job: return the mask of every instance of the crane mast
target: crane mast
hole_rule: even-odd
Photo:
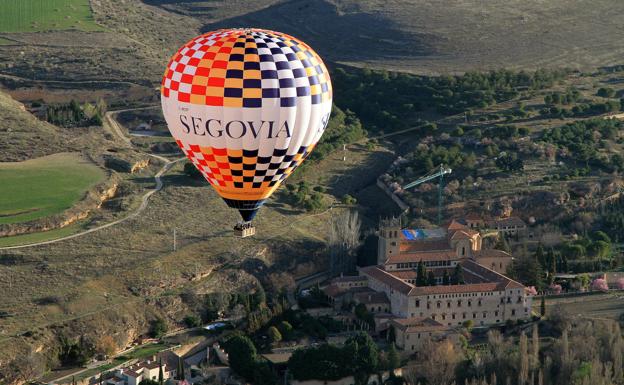
[[[438,186],[438,225],[442,224],[441,223],[442,217],[442,207],[443,197],[442,193],[443,179],[444,175],[453,173],[451,169],[441,164],[439,167],[438,171],[432,174],[424,176],[404,186],[403,189],[408,189],[414,187],[423,183],[439,177],[440,178]]]

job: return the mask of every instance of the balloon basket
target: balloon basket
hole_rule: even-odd
[[[239,222],[234,226],[234,230],[236,234],[242,238],[243,238],[255,235],[255,228],[251,222]]]

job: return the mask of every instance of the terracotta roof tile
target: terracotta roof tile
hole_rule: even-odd
[[[409,293],[410,296],[418,296],[436,294],[466,293],[479,292],[487,292],[499,290],[499,283],[495,282],[486,282],[480,283],[454,285],[442,285],[432,286],[414,287]]]
[[[376,280],[385,284],[394,290],[398,291],[404,294],[408,294],[414,286],[396,277],[381,269],[377,266],[370,266],[366,267],[360,268],[361,273],[370,277]]]
[[[385,292],[377,292],[373,291],[371,292],[366,292],[358,293],[354,294],[354,300],[359,303],[366,304],[389,304],[390,302]]]
[[[402,241],[400,245],[400,251],[403,252],[431,251],[446,250],[450,249],[450,245],[448,240],[445,236],[445,238],[439,238],[423,240],[413,241]]]
[[[394,255],[389,257],[385,263],[389,264],[411,262],[417,262],[421,260],[426,261],[436,261],[451,260],[455,260],[459,259],[456,251],[451,249],[446,249],[448,250],[432,251],[428,252],[428,251],[401,253],[398,255]]]
[[[470,239],[474,237],[474,236],[478,234],[478,232],[471,230],[465,229],[467,230],[457,230],[451,235],[451,239]]]
[[[461,223],[457,220],[454,219],[446,226],[449,231],[452,230],[457,230],[466,229],[467,227],[465,224]]]
[[[477,251],[473,251],[473,255],[474,254],[476,258],[481,257],[510,257],[512,256],[508,253],[504,251],[495,249],[484,249]]]

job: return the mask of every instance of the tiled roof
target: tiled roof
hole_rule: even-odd
[[[496,220],[496,224],[499,226],[512,226],[521,227],[526,226],[525,222],[521,219],[519,217],[511,216],[513,217],[504,218]]]
[[[509,278],[497,272],[479,264],[471,260],[466,260],[461,262],[464,271],[475,275],[481,277],[485,280],[491,282],[495,282],[499,284],[497,290],[503,290],[509,288],[522,288],[525,286],[520,283]]]
[[[454,219],[446,226],[449,231],[453,230],[457,230],[466,229],[467,227],[465,224],[461,223],[457,220]]]
[[[354,294],[354,298],[356,302],[364,304],[389,304],[390,302],[385,292],[377,292],[374,291],[370,292],[363,292]]]
[[[123,374],[127,376],[136,378],[137,377],[141,375],[134,370],[127,368],[123,370]]]
[[[435,261],[454,260],[459,259],[456,251],[451,249],[436,251],[425,251],[417,252],[401,253],[397,255],[392,255],[387,259],[386,264],[402,263],[409,262],[430,261]]]
[[[508,253],[504,251],[495,249],[481,249],[483,250],[473,251],[473,253],[476,258],[483,257],[510,257],[512,256]]]
[[[487,292],[501,290],[505,288],[499,289],[499,283],[495,282],[486,282],[484,283],[479,283],[455,285],[440,285],[432,286],[414,287],[409,293],[410,296],[417,296],[437,294],[468,293],[481,292]]]
[[[398,278],[381,269],[377,266],[369,266],[367,267],[360,268],[360,272],[365,275],[385,284],[394,290],[407,295],[414,286],[405,282]]]
[[[465,230],[457,230],[452,234],[451,239],[470,239],[474,237],[474,236],[478,234],[479,233],[473,230],[463,229]]]
[[[451,249],[447,238],[445,237],[443,238],[437,238],[424,240],[412,241],[402,241],[400,245],[400,252],[434,251]]]

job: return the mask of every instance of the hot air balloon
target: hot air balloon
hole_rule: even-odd
[[[170,61],[165,71],[161,87],[162,109],[170,131],[182,151],[229,206],[239,210],[242,220],[234,227],[245,235],[252,229],[251,222],[265,201],[310,153],[322,135],[330,117],[332,102],[332,89],[329,74],[322,60],[307,44],[287,34],[261,29],[222,29],[198,36],[182,46]]]

